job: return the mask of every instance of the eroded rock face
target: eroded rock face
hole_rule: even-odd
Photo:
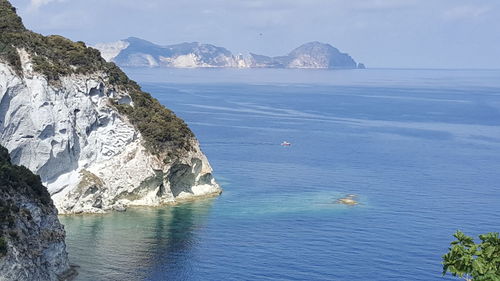
[[[0,280],[17,280],[21,281],[44,280],[66,280],[75,274],[69,264],[64,240],[65,232],[57,217],[57,211],[40,181],[30,172],[20,167],[15,167],[10,164],[7,150],[0,146],[0,219],[0,248]]]
[[[106,76],[102,73],[61,77],[57,83],[49,83],[45,77],[34,72],[30,56],[24,50],[19,50],[23,68],[23,77],[18,76],[10,66],[0,61],[0,143],[10,151],[13,163],[25,166],[40,176],[50,193],[59,212],[64,214],[85,212],[98,213],[133,205],[158,205],[203,196],[220,193],[220,188],[212,177],[212,170],[197,141],[192,138],[192,151],[177,155],[169,161],[162,161],[144,147],[144,140],[139,131],[122,115],[112,106],[112,100],[133,106],[132,99],[128,93],[116,91],[106,85]]]

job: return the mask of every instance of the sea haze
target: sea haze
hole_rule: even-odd
[[[446,252],[457,228],[471,235],[499,230],[500,196],[500,71],[444,70],[364,70],[330,71],[312,70],[128,69],[127,73],[147,91],[186,120],[199,139],[215,171],[215,175],[225,191],[220,197],[172,207],[130,209],[126,212],[92,216],[64,216],[60,218],[66,228],[68,249],[72,262],[81,266],[78,280],[337,280],[341,281],[378,280],[456,280],[449,277],[441,278],[441,255]],[[361,205],[349,206],[334,204],[337,199],[348,194],[357,194]],[[293,144],[289,147],[279,146],[285,140]]]

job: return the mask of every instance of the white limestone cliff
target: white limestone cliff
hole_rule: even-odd
[[[125,49],[130,45],[128,42],[120,40],[120,41],[108,43],[99,43],[94,46],[96,49],[100,50],[101,54],[102,57],[107,61],[112,61],[112,59],[116,57],[121,51]]]
[[[193,149],[166,163],[145,149],[143,136],[130,122],[113,107],[111,100],[133,105],[131,96],[125,92],[115,91],[106,84],[107,78],[104,73],[83,74],[61,77],[58,83],[51,83],[42,75],[33,71],[30,55],[19,49],[24,74],[21,78],[8,64],[0,62],[0,143],[9,150],[14,164],[23,165],[40,176],[50,193],[59,212],[63,214],[80,213],[99,213],[114,209],[120,210],[128,206],[139,205],[156,206],[220,193],[221,189],[212,176],[212,170],[196,139],[191,140]]]
[[[149,63],[150,67],[160,66],[164,67],[183,68],[226,68],[224,67],[246,68],[248,67],[245,60],[238,57],[233,56],[219,55],[212,59],[217,63],[213,64],[207,63],[203,61],[203,58],[200,54],[190,53],[189,54],[170,57],[159,56],[159,62]]]

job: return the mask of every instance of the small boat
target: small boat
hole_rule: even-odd
[[[291,146],[291,143],[287,142],[288,141],[283,141],[281,144],[281,146]]]

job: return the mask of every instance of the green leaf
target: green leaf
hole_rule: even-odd
[[[489,233],[478,236],[483,243],[476,244],[472,238],[457,230],[454,236],[457,240],[450,243],[449,251],[442,256],[443,274],[449,273],[454,276],[462,277],[472,276],[474,281],[500,281],[500,241],[498,233]]]

